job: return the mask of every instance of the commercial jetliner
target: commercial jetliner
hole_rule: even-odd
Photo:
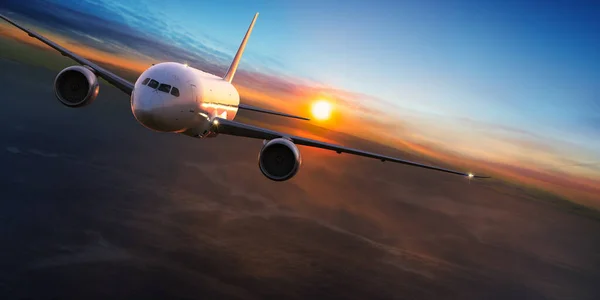
[[[296,145],[301,145],[361,156],[408,165],[465,176],[470,179],[487,177],[422,164],[406,160],[331,144],[278,132],[234,121],[238,109],[246,110],[292,118],[309,120],[301,117],[255,107],[241,103],[239,94],[232,82],[248,40],[258,16],[256,13],[228,70],[223,77],[207,73],[184,64],[173,62],[166,62],[153,65],[141,74],[135,83],[130,82],[36,33],[23,27],[2,15],[0,17],[35,38],[77,62],[79,65],[68,67],[58,73],[54,81],[55,95],[62,104],[74,108],[87,106],[95,100],[99,92],[98,76],[102,78],[130,96],[130,103],[133,114],[139,123],[153,131],[178,133],[193,137],[202,138],[214,137],[220,134],[239,136],[264,140],[258,159],[259,168],[266,177],[275,181],[284,181],[293,177],[298,171],[302,161],[300,153]]]

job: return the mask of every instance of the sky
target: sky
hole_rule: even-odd
[[[7,0],[0,7],[9,15],[112,56],[131,58],[144,64],[162,61],[181,61],[219,75],[226,70],[255,12],[260,14],[240,65],[241,73],[234,82],[245,99],[288,111],[303,110],[319,97],[335,103],[333,120],[321,126],[400,146],[408,142],[433,148],[437,152],[509,168],[522,175],[530,171],[557,180],[567,177],[594,191],[600,191],[600,19],[600,5],[591,1],[336,1],[329,0],[283,1],[213,1],[179,0],[164,1],[36,0],[26,1]]]

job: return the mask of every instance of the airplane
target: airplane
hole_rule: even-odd
[[[239,94],[232,82],[241,58],[258,16],[256,12],[227,72],[222,77],[202,71],[178,62],[165,62],[152,65],[138,77],[135,83],[130,82],[44,37],[33,31],[27,29],[0,14],[1,18],[64,55],[72,59],[79,64],[65,68],[56,75],[54,82],[55,97],[66,107],[77,108],[89,105],[97,98],[99,91],[98,76],[130,96],[130,106],[135,119],[143,126],[154,131],[176,133],[198,138],[211,138],[221,134],[259,139],[263,139],[263,146],[259,152],[258,161],[259,168],[263,175],[274,181],[285,181],[295,176],[303,161],[297,145],[313,147],[344,153],[413,166],[464,176],[469,179],[490,177],[457,171],[378,154],[287,134],[234,121],[238,109],[304,120],[308,118],[260,108],[241,103]]]

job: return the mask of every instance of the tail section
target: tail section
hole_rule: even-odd
[[[258,16],[258,13],[256,13],[251,23],[241,44],[234,58],[232,63],[227,72],[223,78],[225,80],[231,83],[238,67],[239,62],[241,58],[250,35],[253,29],[256,20]]]

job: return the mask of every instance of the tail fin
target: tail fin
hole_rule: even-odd
[[[254,17],[251,23],[241,44],[234,58],[232,63],[227,72],[223,78],[225,80],[229,82],[232,82],[234,76],[243,53],[247,42],[250,35],[253,29],[256,20],[258,16],[258,12],[257,12]]]

